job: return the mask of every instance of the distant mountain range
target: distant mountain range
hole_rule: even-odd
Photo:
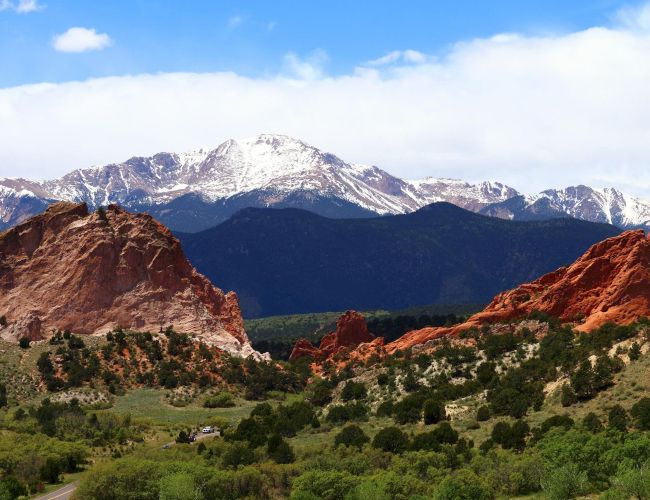
[[[398,309],[421,304],[451,304],[486,303],[497,293],[570,263],[594,243],[621,232],[614,226],[565,218],[542,221],[515,222],[479,215],[447,203],[435,203],[410,214],[360,219],[330,219],[299,209],[244,209],[216,227],[194,234],[178,234],[188,258],[199,271],[215,282],[237,292],[245,317],[254,317],[293,313],[346,310]]]
[[[650,226],[650,203],[612,189],[598,190],[583,186],[547,191],[530,197],[498,182],[467,183],[459,180],[432,178],[417,180],[402,180],[377,167],[348,163],[336,156],[286,136],[266,134],[250,139],[226,141],[215,149],[202,149],[187,153],[160,153],[148,158],[134,157],[122,163],[77,170],[55,180],[0,179],[0,231],[42,211],[51,201],[62,200],[87,203],[91,209],[101,205],[117,203],[133,211],[147,211],[175,231],[194,232],[215,226],[242,208],[251,207],[301,208],[332,218],[371,217],[378,215],[410,213],[431,203],[445,201],[469,210],[507,219],[522,220],[574,217],[585,220],[611,223],[623,228]]]

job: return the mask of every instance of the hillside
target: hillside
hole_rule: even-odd
[[[481,311],[469,317],[467,321],[451,328],[426,328],[410,332],[386,347],[389,351],[422,344],[431,339],[458,334],[487,325],[508,322],[533,314],[547,315],[574,326],[579,330],[588,332],[607,324],[627,325],[643,317],[650,316],[650,242],[643,230],[625,232],[595,244],[573,263],[542,276],[535,280],[499,294]]]
[[[467,304],[486,303],[497,293],[571,262],[592,244],[621,232],[612,226],[567,219],[532,222],[512,222],[478,215],[446,203],[431,205],[411,214],[370,219],[333,220],[300,210],[245,209],[218,227],[198,233],[178,235],[190,260],[200,272],[238,294],[245,317],[341,310],[399,309],[422,304]]]
[[[460,342],[436,341],[425,350],[406,350],[386,359],[376,359],[308,380],[302,364],[243,363],[171,332],[155,335],[118,331],[106,336],[87,338],[85,346],[76,335],[35,343],[28,350],[0,341],[6,361],[0,369],[8,386],[0,386],[1,439],[0,454],[19,487],[40,492],[46,483],[80,480],[78,498],[124,498],[147,490],[149,498],[180,491],[197,493],[198,498],[284,498],[301,495],[311,498],[394,498],[395,490],[405,497],[454,499],[461,490],[466,498],[506,498],[536,495],[558,499],[605,492],[622,499],[630,485],[647,485],[644,465],[650,458],[650,389],[645,382],[650,369],[647,321],[623,327],[605,326],[587,335],[565,329],[553,318],[495,325]],[[45,448],[51,461],[49,468],[22,468],[21,463],[36,463]],[[216,426],[220,433],[201,436],[193,443],[189,436],[206,425]],[[0,485],[13,485],[6,475]]]

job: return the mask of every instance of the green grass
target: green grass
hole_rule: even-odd
[[[117,397],[112,408],[105,411],[131,415],[135,418],[148,420],[156,424],[179,424],[197,426],[203,425],[216,418],[220,418],[235,422],[248,415],[256,403],[241,400],[237,402],[237,406],[230,408],[221,408],[211,409],[200,407],[200,400],[185,407],[174,407],[164,401],[164,391],[159,389],[145,388],[130,390],[123,396]]]

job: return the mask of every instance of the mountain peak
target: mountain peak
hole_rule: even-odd
[[[584,186],[575,186],[560,190],[548,190],[533,196],[527,196],[500,182],[491,180],[473,184],[462,180],[429,177],[418,180],[403,180],[377,167],[351,163],[289,135],[265,133],[248,138],[227,140],[215,148],[202,148],[182,153],[159,153],[149,157],[133,157],[124,162],[73,171],[58,179],[43,182],[20,179],[0,179],[0,228],[9,227],[42,210],[49,203],[56,200],[86,202],[91,209],[112,203],[118,203],[132,210],[152,213],[175,230],[195,231],[214,226],[245,206],[304,208],[329,217],[354,217],[409,213],[431,203],[445,201],[469,210],[508,219],[536,219],[568,216],[591,221],[611,223],[626,229],[650,224],[650,203],[609,188],[595,189]]]

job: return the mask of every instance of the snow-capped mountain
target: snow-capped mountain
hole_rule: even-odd
[[[409,213],[433,202],[446,201],[470,210],[508,219],[522,219],[570,216],[592,221],[610,222],[621,227],[642,226],[650,221],[650,203],[610,189],[597,190],[582,186],[560,190],[550,190],[531,197],[498,182],[469,183],[452,179],[428,178],[417,180],[402,180],[377,167],[350,163],[296,139],[280,135],[264,134],[250,139],[228,140],[214,149],[206,148],[186,153],[160,153],[150,157],[135,157],[121,163],[72,171],[59,179],[44,181],[33,181],[22,179],[0,179],[0,229],[11,226],[40,211],[53,200],[85,201],[91,208],[115,202],[135,211],[147,211],[176,231],[196,231],[216,225],[240,209],[247,207],[289,207],[304,208],[329,217],[363,217],[375,215]]]
[[[0,192],[1,219],[6,226],[28,216],[25,210],[16,211],[17,202],[10,199],[26,196],[42,200],[60,199],[88,203],[90,207],[118,203],[130,208],[150,211],[176,230],[195,230],[216,224],[240,208],[248,206],[291,206],[310,209],[328,216],[361,216],[408,213],[434,201],[449,201],[463,207],[475,210],[518,194],[514,190],[498,183],[469,184],[462,181],[430,178],[419,181],[406,181],[393,176],[377,167],[347,163],[336,156],[286,136],[265,134],[251,139],[226,141],[215,149],[202,149],[184,154],[160,153],[148,158],[136,157],[122,163],[74,171],[56,180],[40,182],[11,179],[0,180],[5,191]]]
[[[556,217],[571,217],[596,222],[608,223],[623,228],[650,228],[650,202],[621,192],[613,188],[597,189],[582,185],[558,189],[550,189],[535,195],[519,195],[504,201],[486,206],[479,211],[484,214],[514,220],[523,220],[546,219]]]

